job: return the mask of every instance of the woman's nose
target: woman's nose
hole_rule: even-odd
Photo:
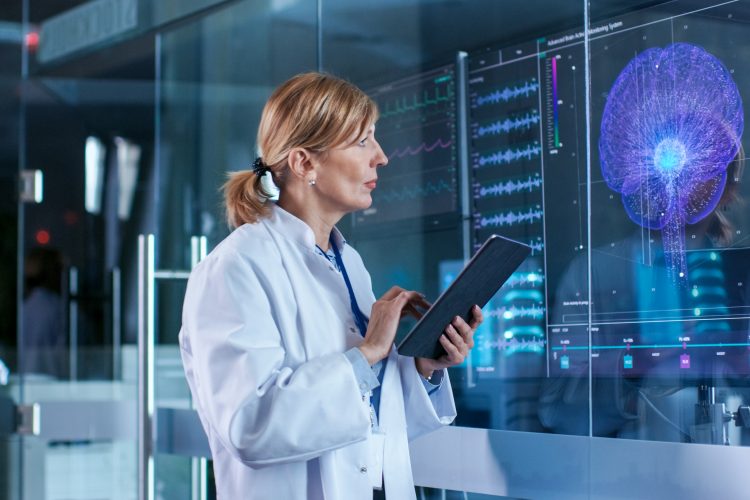
[[[382,149],[382,148],[378,143],[378,150],[376,160],[376,167],[382,167],[387,165],[389,160]]]

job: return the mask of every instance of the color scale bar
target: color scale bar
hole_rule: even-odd
[[[556,148],[560,147],[559,136],[558,102],[557,81],[557,58],[553,56],[551,59],[552,69],[552,84],[553,112],[554,134],[554,144]]]

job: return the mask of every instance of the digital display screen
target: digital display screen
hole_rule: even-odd
[[[367,93],[377,102],[380,113],[375,136],[389,159],[388,166],[379,169],[378,187],[373,193],[373,203],[371,207],[355,214],[355,224],[361,226],[454,213],[458,208],[455,67],[450,65],[369,89]]]
[[[734,21],[733,5],[724,4],[670,17],[654,9],[592,23],[590,30],[590,105],[588,117],[584,37],[581,30],[547,36],[513,46],[491,47],[468,53],[464,82],[453,64],[370,89],[381,111],[376,134],[391,162],[381,172],[371,208],[354,215],[354,234],[366,241],[376,236],[367,227],[394,227],[383,234],[429,233],[429,224],[404,225],[405,221],[461,212],[462,193],[468,194],[468,220],[453,219],[455,241],[435,247],[408,247],[410,239],[395,237],[393,255],[430,255],[431,268],[419,268],[420,284],[434,281],[444,287],[461,270],[460,246],[466,237],[474,251],[493,233],[528,244],[533,253],[484,308],[485,321],[476,334],[477,342],[467,363],[484,377],[503,377],[505,359],[522,357],[523,363],[550,377],[579,376],[590,368],[595,376],[676,378],[696,381],[725,374],[750,374],[750,213],[743,203],[750,195],[743,178],[744,89],[750,89],[750,73],[738,58],[745,24]],[[459,168],[467,164],[468,189],[459,189]],[[468,156],[460,162],[458,143],[465,137]],[[467,123],[456,123],[459,107],[466,110]],[[466,88],[466,99],[458,100],[458,88]],[[432,284],[426,294],[439,293]],[[452,250],[442,257],[440,247]]]
[[[512,47],[492,48],[470,53],[468,79],[473,244],[477,247],[493,232],[530,244],[535,252],[485,309],[486,323],[478,337],[475,367],[488,373],[497,369],[501,359],[521,351],[546,356],[547,373],[552,376],[581,375],[590,365],[594,376],[653,376],[699,380],[724,374],[750,374],[750,353],[748,285],[750,262],[748,217],[742,209],[744,160],[740,152],[743,120],[742,89],[750,88],[750,74],[737,60],[737,42],[742,39],[742,25],[729,23],[716,38],[717,19],[731,19],[731,6],[722,6],[687,15],[659,18],[657,13],[645,11],[591,25],[591,147],[590,180],[587,173],[585,56],[582,31],[559,34]]]

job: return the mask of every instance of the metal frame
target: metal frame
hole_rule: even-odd
[[[154,455],[154,439],[156,432],[154,380],[155,362],[155,285],[157,279],[189,279],[190,270],[157,270],[155,266],[155,236],[151,234],[138,236],[138,288],[139,292],[138,309],[138,397],[137,405],[138,421],[137,433],[138,439],[138,500],[152,500],[155,494]],[[197,458],[192,462],[193,476],[193,499],[198,500],[205,499],[207,494],[207,464],[205,459]],[[194,235],[191,239],[191,269],[195,267],[207,254],[207,237]]]
[[[154,401],[154,322],[155,308],[154,299],[155,275],[154,235],[150,234],[138,237],[138,352],[137,415],[138,454],[137,459],[138,483],[138,499],[143,500],[152,500],[154,491],[154,473],[152,449]]]

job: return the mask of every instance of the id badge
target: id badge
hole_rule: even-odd
[[[384,453],[385,433],[374,431],[370,438],[370,463],[368,467],[368,473],[373,489],[381,490],[383,486],[383,465]]]

